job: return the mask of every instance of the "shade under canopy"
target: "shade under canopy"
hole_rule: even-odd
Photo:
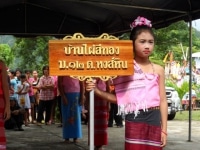
[[[25,35],[60,35],[73,34],[77,32],[80,32],[85,35],[96,36],[105,33],[115,35],[119,35],[130,30],[129,24],[139,15],[146,17],[152,21],[153,27],[158,28],[166,27],[172,23],[181,20],[189,21],[189,15],[193,21],[194,20],[200,18],[200,1],[196,0],[126,0],[9,0],[3,1],[0,1],[0,16],[1,20],[0,27],[0,34]]]

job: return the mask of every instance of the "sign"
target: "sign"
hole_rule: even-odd
[[[129,75],[133,75],[133,48],[131,40],[118,40],[111,38],[112,39],[92,38],[84,38],[81,34],[77,34],[79,38],[68,37],[61,40],[49,40],[49,57],[50,75],[64,76],[64,75],[85,77],[90,76],[94,77],[99,76],[108,76]]]

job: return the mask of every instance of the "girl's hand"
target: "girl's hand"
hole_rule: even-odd
[[[87,92],[94,90],[96,87],[96,80],[90,81],[92,80],[87,80],[85,83],[85,87],[86,91],[89,91]]]
[[[161,147],[165,147],[167,142],[167,133],[162,131],[161,132]]]
[[[4,115],[4,119],[5,121],[9,119],[11,115],[10,108],[9,107],[5,107]]]

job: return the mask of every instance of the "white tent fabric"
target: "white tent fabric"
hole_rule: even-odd
[[[192,53],[192,57],[196,57],[199,58],[200,56],[200,52],[195,52],[197,53]]]

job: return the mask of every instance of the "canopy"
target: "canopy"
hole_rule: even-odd
[[[81,32],[84,35],[96,36],[105,33],[113,35],[119,35],[130,30],[129,24],[138,16],[143,16],[151,20],[154,28],[160,28],[165,27],[176,21],[183,20],[187,21],[200,18],[200,0],[0,0],[0,16],[1,20],[0,27],[0,34],[25,35],[62,35],[73,34],[77,32]]]

